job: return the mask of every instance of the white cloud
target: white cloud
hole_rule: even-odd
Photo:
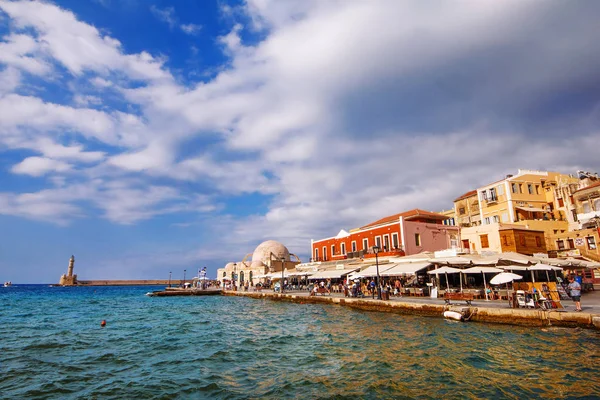
[[[181,24],[180,27],[183,32],[189,35],[195,35],[199,33],[202,27],[203,26],[195,24],[189,23],[191,24]]]
[[[162,9],[154,5],[150,6],[150,10],[155,17],[162,21],[166,23],[173,29],[177,24],[177,19],[175,15],[175,11],[173,7],[167,7]]]
[[[64,162],[42,157],[28,157],[18,164],[11,168],[12,173],[30,175],[36,177],[42,176],[51,172],[65,172],[71,169],[70,165]]]

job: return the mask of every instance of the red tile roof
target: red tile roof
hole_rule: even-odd
[[[471,197],[477,194],[477,190],[472,190],[462,195],[454,200],[454,202],[470,197]]]
[[[600,182],[596,182],[596,183],[590,185],[584,188],[578,189],[577,191],[573,192],[573,194],[592,188],[594,188],[600,186]]]
[[[413,209],[405,212],[388,216],[376,221],[361,227],[362,229],[383,224],[396,221],[401,217],[408,218],[421,216],[427,218],[442,219],[448,219],[448,217],[438,213],[435,213],[419,209]]]

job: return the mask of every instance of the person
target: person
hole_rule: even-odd
[[[376,284],[374,280],[371,280],[370,283],[370,289],[372,296],[373,300],[374,299],[375,293],[375,288]]]
[[[572,299],[575,303],[576,309],[575,311],[580,312],[581,310],[582,312],[580,299],[581,295],[581,285],[575,279],[572,275],[569,278],[569,282],[568,288],[570,291],[570,295]]]

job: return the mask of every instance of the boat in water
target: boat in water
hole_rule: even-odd
[[[6,281],[3,286],[5,287],[9,287],[12,286],[12,282],[10,281]]]

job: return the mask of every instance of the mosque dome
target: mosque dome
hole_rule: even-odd
[[[272,257],[279,260],[283,257],[286,261],[290,261],[290,254],[287,248],[282,244],[276,241],[272,240],[268,240],[258,245],[254,252],[252,256],[252,263],[261,262],[267,264]],[[272,252],[273,256],[270,256]]]
[[[234,262],[230,262],[226,264],[224,268],[229,268],[229,269],[233,268]]]

